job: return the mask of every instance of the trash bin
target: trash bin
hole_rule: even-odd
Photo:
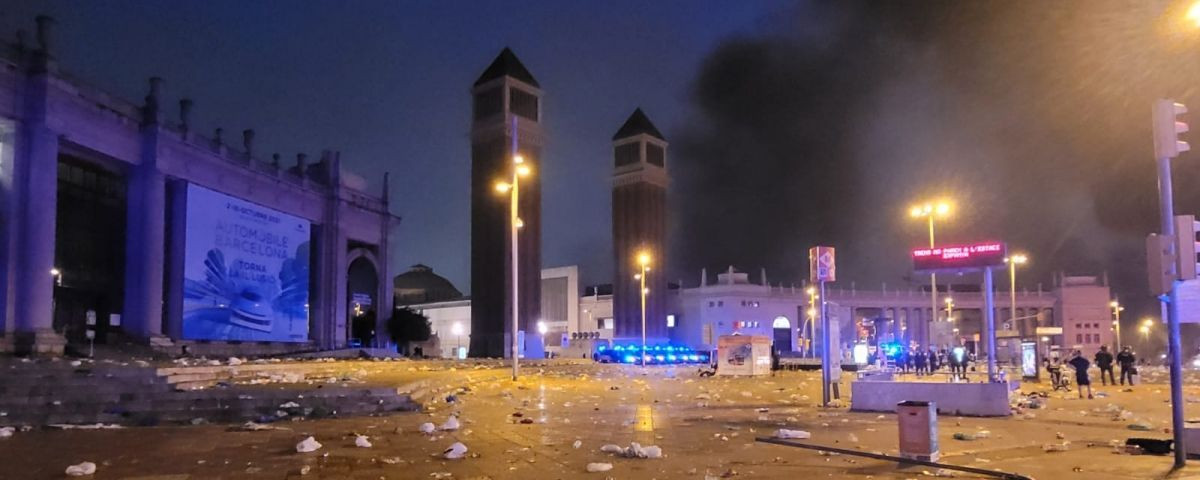
[[[899,440],[899,453],[901,457],[918,460],[936,462],[940,456],[937,433],[937,411],[935,402],[921,401],[905,401],[897,404]]]

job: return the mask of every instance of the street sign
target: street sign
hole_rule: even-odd
[[[912,255],[915,271],[921,272],[938,271],[968,271],[981,270],[987,267],[1001,267],[1005,265],[1006,247],[1003,242],[985,242],[974,244],[919,248],[912,250]]]
[[[813,283],[836,281],[835,249],[833,247],[817,246],[809,249],[810,273],[810,281]]]
[[[1179,323],[1200,323],[1200,280],[1185,280],[1178,283],[1177,290],[1177,295]]]

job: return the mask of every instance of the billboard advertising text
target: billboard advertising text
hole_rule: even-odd
[[[919,271],[954,270],[978,270],[987,267],[996,267],[1003,266],[1007,255],[1005,245],[1000,242],[986,242],[975,244],[917,248],[912,251],[914,270]]]
[[[310,223],[306,220],[195,185],[188,185],[187,194],[182,337],[193,340],[222,340],[300,342],[308,340],[308,307],[310,248]]]

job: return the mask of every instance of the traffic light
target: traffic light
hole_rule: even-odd
[[[1183,280],[1192,280],[1197,278],[1198,265],[1200,260],[1197,255],[1200,238],[1200,225],[1193,215],[1180,215],[1175,217],[1176,237],[1176,252],[1178,279]]]
[[[1150,291],[1153,295],[1160,295],[1168,293],[1175,279],[1173,268],[1176,262],[1170,253],[1170,242],[1174,240],[1160,234],[1150,234],[1146,239],[1147,266]]]
[[[1179,139],[1179,134],[1189,131],[1187,123],[1180,121],[1177,117],[1187,112],[1186,106],[1169,99],[1161,99],[1155,102],[1153,109],[1153,127],[1155,158],[1175,158],[1182,152],[1190,150],[1190,145],[1186,142]]]

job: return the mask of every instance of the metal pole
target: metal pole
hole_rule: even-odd
[[[1174,458],[1174,468],[1184,467],[1186,460],[1186,449],[1184,443],[1184,406],[1182,386],[1182,363],[1178,301],[1178,281],[1176,264],[1173,260],[1169,266],[1172,282],[1168,297],[1164,299],[1166,303],[1168,331],[1168,356],[1170,364],[1171,397]],[[1160,195],[1161,226],[1163,235],[1173,239],[1175,235],[1173,199],[1170,158],[1158,158],[1158,187]],[[1169,258],[1174,259],[1177,254],[1174,240],[1168,243]]]
[[[646,283],[647,267],[643,264],[641,268],[640,282],[641,316],[642,349],[641,350],[642,366],[644,371],[646,364],[647,353],[646,348],[646,293]]]
[[[923,332],[929,328],[927,325],[930,325],[937,320],[939,309],[937,303],[937,297],[938,293],[936,279],[936,273],[931,273],[931,322],[925,325],[921,325],[920,331]],[[929,237],[931,250],[935,248],[934,225],[934,212],[930,211],[928,216],[929,220]],[[923,345],[923,342],[918,343]]]
[[[511,156],[512,179],[510,203],[511,257],[512,287],[511,312],[512,317],[511,336],[512,377],[515,382],[518,378],[519,366],[518,324],[519,320],[519,248],[518,244],[519,204],[519,182],[518,165],[515,161],[518,157],[518,144],[517,115],[512,115]]]
[[[1118,352],[1122,349],[1121,344],[1120,321],[1120,310],[1119,306],[1114,309],[1115,320],[1116,326],[1116,348]]]
[[[832,379],[832,360],[831,353],[829,321],[826,308],[825,281],[819,281],[819,304],[818,313],[822,330],[821,336],[822,340],[822,406],[828,406],[830,401],[830,386]]]
[[[985,331],[987,350],[987,373],[988,383],[995,382],[995,314],[994,301],[993,270],[991,266],[985,267],[984,274],[985,306]]]
[[[1015,287],[1015,277],[1017,265],[1014,257],[1010,257],[1009,267],[1010,271],[1010,310],[1009,321],[1011,329],[1020,330],[1020,329],[1016,324],[1016,310]]]

